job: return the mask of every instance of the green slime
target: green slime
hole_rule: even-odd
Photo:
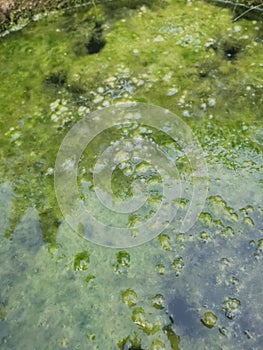
[[[262,343],[263,288],[261,275],[263,206],[262,199],[262,101],[262,55],[263,27],[261,22],[242,20],[232,24],[230,12],[200,1],[169,1],[152,2],[152,6],[122,1],[118,5],[104,4],[78,11],[55,12],[0,39],[0,125],[1,129],[0,150],[0,253],[1,261],[0,280],[0,344],[1,349],[148,349],[236,349],[259,348]],[[205,206],[195,226],[186,234],[181,233],[176,222],[156,239],[136,248],[120,250],[103,248],[85,240],[72,231],[61,216],[54,193],[53,172],[57,152],[64,136],[74,123],[96,109],[125,101],[145,102],[168,108],[188,123],[204,149],[209,171],[209,192]],[[80,168],[92,163],[99,144],[109,145],[118,135],[106,133],[92,143]],[[130,196],[130,181],[117,169],[113,179],[113,188],[117,196]],[[88,54],[86,44],[96,35],[107,43],[98,53]],[[153,140],[167,149],[173,145],[156,132]],[[179,202],[179,218],[186,211],[187,199]],[[86,180],[90,181],[92,175],[88,172]]]

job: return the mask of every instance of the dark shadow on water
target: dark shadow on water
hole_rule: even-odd
[[[106,44],[106,41],[103,35],[103,30],[102,23],[100,22],[96,22],[95,25],[92,35],[86,45],[87,50],[88,54],[94,54],[98,53],[103,49]]]
[[[173,324],[183,330],[183,334],[184,333],[188,335],[193,334],[195,330],[199,327],[198,315],[196,315],[194,310],[192,310],[191,306],[187,304],[187,302],[180,296],[175,296],[175,297],[171,299],[168,305],[168,310],[169,316]]]

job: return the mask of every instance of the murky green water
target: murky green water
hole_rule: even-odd
[[[180,349],[261,349],[263,345],[262,242],[263,205],[262,200],[262,110],[263,30],[262,23],[243,20],[232,24],[230,12],[199,1],[153,1],[151,6],[125,7],[123,0],[118,7],[111,4],[97,7],[97,25],[94,9],[84,8],[80,11],[54,14],[0,39],[0,124],[1,128],[0,151],[0,281],[0,349]],[[111,249],[98,246],[81,238],[64,221],[55,198],[53,174],[57,152],[65,135],[76,122],[97,109],[125,101],[145,102],[167,108],[187,122],[203,147],[209,171],[209,191],[205,205],[194,227],[185,234],[180,232],[176,221],[157,238],[141,246],[127,249]],[[92,180],[88,165],[94,161],[97,147],[106,147],[119,136],[117,131],[104,135],[90,147],[81,166],[86,169],[85,182]],[[112,187],[119,197],[129,196],[129,179],[116,170]],[[169,150],[173,144],[156,132],[154,142]],[[178,215],[184,214],[187,201],[181,200]],[[181,170],[187,168],[182,159]]]

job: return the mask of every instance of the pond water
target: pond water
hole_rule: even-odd
[[[1,128],[0,149],[0,349],[8,349],[169,349],[178,350],[199,349],[263,349],[263,281],[262,276],[263,226],[262,174],[263,48],[263,22],[241,20],[233,23],[231,12],[200,1],[160,1],[137,2],[135,7],[130,1],[106,2],[96,7],[83,7],[78,10],[52,13],[14,32],[0,38],[0,124]],[[63,139],[77,122],[119,102],[129,103],[134,101],[166,108],[187,124],[202,148],[208,172],[206,200],[193,226],[184,233],[178,224],[185,214],[189,201],[188,189],[177,203],[176,217],[158,236],[141,245],[130,248],[107,248],[85,239],[70,227],[61,212],[55,195],[54,176],[56,158]],[[103,150],[116,145],[117,140],[127,135],[136,142],[143,135],[149,141],[145,127],[132,124],[108,129],[91,141],[79,162],[78,184],[83,200],[95,208],[92,167]],[[135,164],[127,163],[121,168],[121,159],[112,173],[112,191],[120,201],[132,198],[132,182],[140,177],[150,185],[151,205],[141,214],[130,218],[129,225],[155,212],[160,198],[160,174],[146,159]],[[192,187],[188,160],[172,139],[154,128],[151,132],[151,143],[168,153],[176,165],[182,179]],[[105,112],[100,122],[106,125],[110,116]],[[113,223],[119,223],[119,217],[113,217]],[[65,186],[64,190],[70,192],[72,188]]]

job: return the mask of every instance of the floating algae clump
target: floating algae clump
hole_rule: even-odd
[[[204,325],[209,328],[213,328],[216,324],[217,322],[217,318],[215,314],[210,311],[208,312],[206,312],[203,317],[202,320],[201,320]]]

